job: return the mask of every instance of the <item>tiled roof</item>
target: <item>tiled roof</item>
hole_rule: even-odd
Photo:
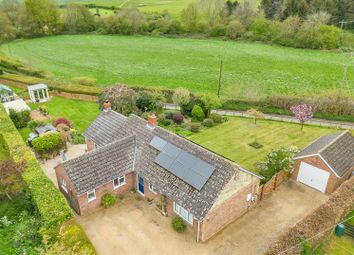
[[[76,185],[86,187],[80,189],[80,193],[92,188],[103,181],[98,182],[90,179],[100,179],[99,175],[104,174],[104,181],[107,181],[109,177],[113,178],[114,174],[105,175],[106,169],[116,168],[121,165],[116,163],[114,158],[127,153],[126,145],[117,144],[127,137],[134,135],[136,141],[134,171],[156,187],[159,191],[191,212],[196,218],[200,220],[204,218],[225,186],[238,171],[238,166],[232,162],[188,140],[159,127],[152,129],[146,126],[148,122],[135,115],[132,115],[119,122],[119,127],[112,125],[113,120],[109,118],[117,118],[113,113],[106,115],[103,112],[86,131],[85,136],[91,139],[102,147],[91,152],[89,157],[85,155],[75,160],[75,164],[67,163],[63,166],[66,170],[71,172],[70,178],[75,178]],[[186,151],[198,158],[214,166],[215,170],[203,187],[200,191],[194,188],[167,170],[154,163],[154,160],[160,151],[149,145],[155,135]],[[82,171],[91,171],[87,174],[83,174],[86,178],[80,180],[80,176],[73,173]],[[132,164],[130,157],[124,157],[125,166]],[[121,172],[128,171],[128,166],[123,169],[115,170]],[[119,140],[119,142],[107,144],[113,140]],[[108,139],[104,132],[110,132]],[[76,171],[71,168],[74,164]],[[130,153],[132,148],[128,146]],[[81,181],[85,185],[80,185]]]
[[[299,157],[309,156],[315,154],[321,155],[324,160],[329,164],[336,173],[340,177],[347,173],[348,171],[352,171],[354,167],[354,138],[348,130],[344,132],[340,132],[321,137],[296,155],[296,158]]]
[[[119,130],[123,124],[127,119],[125,116],[114,111],[110,110],[107,112],[102,112],[91,124],[86,130],[83,134],[84,136],[89,138],[98,146],[102,146],[112,142],[116,140],[116,135]]]
[[[65,169],[78,194],[79,195],[83,194],[127,173],[133,171],[135,150],[135,135],[130,135],[93,151],[83,154],[83,155],[63,163]]]

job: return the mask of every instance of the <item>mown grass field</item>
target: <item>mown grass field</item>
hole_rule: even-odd
[[[321,136],[336,132],[335,129],[313,126],[305,126],[302,133],[299,124],[264,120],[258,121],[255,127],[253,119],[237,117],[229,118],[229,121],[214,127],[205,130],[199,133],[188,135],[187,138],[228,158],[234,161],[240,165],[252,171],[257,172],[254,166],[255,163],[264,161],[267,154],[272,150],[281,146],[289,147],[290,146],[295,146],[302,149]],[[247,144],[251,143],[255,141],[265,146],[259,149],[255,149]]]
[[[222,82],[222,94],[234,97],[256,97],[274,94],[305,96],[319,94],[331,89],[340,87],[343,71],[343,64],[348,65],[347,75],[348,81],[347,86],[354,95],[354,61],[341,53],[289,48],[255,43],[215,40],[177,39],[135,36],[69,35],[28,40],[24,40],[2,45],[0,50],[31,65],[47,70],[60,77],[69,80],[74,77],[83,76],[90,76],[96,78],[99,86],[107,86],[117,83],[155,87],[175,88],[183,86],[194,92],[216,93],[219,73],[220,59],[224,61]]]

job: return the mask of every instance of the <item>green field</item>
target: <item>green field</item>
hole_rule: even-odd
[[[300,149],[302,149],[321,136],[337,131],[335,129],[313,126],[305,126],[302,133],[299,124],[264,120],[260,120],[255,127],[253,120],[246,118],[236,117],[230,118],[228,122],[192,135],[187,136],[187,138],[234,161],[247,169],[257,172],[254,168],[254,163],[264,161],[266,155],[272,150],[280,146],[296,146]],[[256,141],[264,146],[259,149],[255,149],[247,144]]]
[[[35,66],[49,71],[60,77],[68,80],[73,77],[84,76],[90,76],[96,78],[100,86],[107,86],[117,83],[155,87],[177,88],[182,86],[188,88],[194,92],[203,92],[216,93],[220,62],[221,56],[224,60],[222,93],[235,97],[267,95],[276,94],[304,96],[318,94],[330,89],[339,87],[343,72],[342,63],[348,65],[348,87],[354,93],[354,62],[347,57],[340,53],[290,48],[253,43],[215,40],[179,39],[160,38],[136,36],[66,35],[28,40],[24,40],[2,45],[0,50],[9,55]]]

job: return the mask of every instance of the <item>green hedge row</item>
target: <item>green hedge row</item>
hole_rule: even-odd
[[[41,216],[43,225],[42,228],[42,234],[46,234],[55,239],[58,233],[57,232],[60,226],[69,219],[73,218],[73,214],[65,199],[54,185],[43,172],[39,163],[22,139],[6,112],[2,104],[0,107],[0,133],[2,134],[4,142],[8,149],[10,157],[16,162],[24,160],[26,161],[26,168],[22,176],[26,185],[25,190],[29,194],[33,204]]]

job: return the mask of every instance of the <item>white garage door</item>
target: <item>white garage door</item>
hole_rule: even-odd
[[[313,166],[304,162],[301,162],[297,180],[302,183],[318,190],[322,192],[325,192],[327,185],[330,173],[319,168]]]

